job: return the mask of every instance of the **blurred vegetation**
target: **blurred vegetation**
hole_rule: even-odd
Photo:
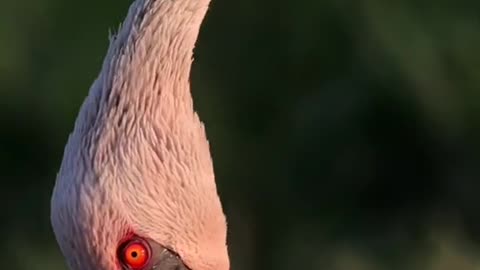
[[[196,48],[192,79],[195,101],[210,138],[219,188],[229,221],[229,238],[232,269],[327,269],[338,270],[389,269],[456,270],[480,269],[480,52],[480,2],[471,0],[443,1],[361,1],[333,0],[311,1],[251,0],[235,1],[213,0]],[[108,29],[115,29],[125,16],[131,0],[74,1],[54,0],[27,0],[20,2],[2,0],[0,11],[0,176],[3,181],[0,192],[5,204],[1,225],[1,255],[11,270],[66,269],[50,228],[49,205],[51,191],[63,152],[63,148],[81,103],[99,70],[108,45]]]

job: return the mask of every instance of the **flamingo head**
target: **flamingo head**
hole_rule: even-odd
[[[217,192],[209,146],[203,125],[194,111],[188,80],[193,48],[201,22],[208,6],[208,0],[137,0],[131,6],[128,15],[118,34],[113,37],[100,74],[93,84],[76,120],[74,129],[68,140],[53,192],[51,203],[51,222],[56,239],[70,269],[81,270],[229,270],[229,262],[226,241],[226,221]]]

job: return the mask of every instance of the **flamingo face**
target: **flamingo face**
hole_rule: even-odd
[[[193,47],[196,41],[201,23],[207,11],[209,0],[137,0],[132,3],[128,14],[117,35],[113,37],[101,70],[79,112],[74,129],[67,142],[51,199],[51,222],[56,239],[70,270],[229,270],[229,261],[226,240],[226,221],[217,192],[211,155],[203,124],[194,110],[189,81]]]

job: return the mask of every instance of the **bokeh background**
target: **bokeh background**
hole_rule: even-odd
[[[204,25],[196,48],[192,79],[196,107],[205,123],[211,143],[219,190],[229,222],[229,242],[233,270],[297,269],[361,270],[365,269],[480,270],[480,2],[471,0],[444,1],[254,0],[231,1],[214,0]],[[81,103],[99,70],[108,45],[108,29],[117,29],[132,0],[34,0],[14,1],[0,0],[0,193],[3,203],[0,226],[2,267],[15,270],[66,269],[50,228],[49,217],[49,199],[66,141]]]

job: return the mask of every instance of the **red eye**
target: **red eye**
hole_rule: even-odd
[[[149,249],[147,246],[147,244],[141,241],[135,241],[135,240],[126,244],[121,251],[120,257],[124,265],[129,267],[131,269],[141,269],[146,266],[149,260]]]

